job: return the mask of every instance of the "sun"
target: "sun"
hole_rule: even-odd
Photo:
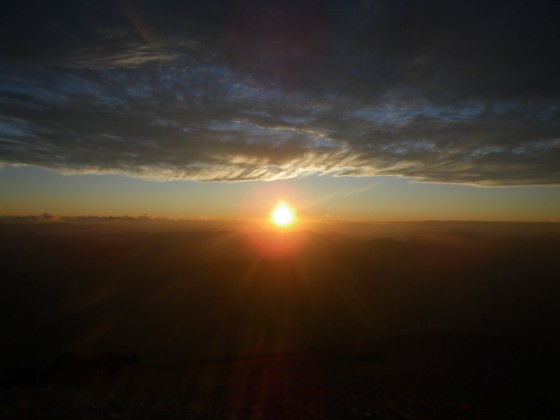
[[[295,215],[295,211],[288,204],[283,201],[279,201],[271,213],[271,219],[272,223],[279,227],[286,227],[292,225],[295,221],[296,216]]]

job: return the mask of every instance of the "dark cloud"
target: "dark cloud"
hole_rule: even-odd
[[[398,175],[427,181],[495,185],[560,184],[560,35],[557,23],[560,11],[555,2],[394,1],[219,1],[197,2],[133,0],[111,1],[19,1],[2,2],[0,15],[0,162],[53,168],[63,172],[118,173],[160,179],[237,180],[282,178],[322,173],[351,176]]]

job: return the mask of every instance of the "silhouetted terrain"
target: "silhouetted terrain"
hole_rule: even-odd
[[[376,417],[383,418],[554,418],[559,414],[556,357],[560,332],[560,237],[553,233],[512,237],[442,229],[400,241],[390,238],[360,239],[335,233],[202,231],[178,232],[85,232],[68,225],[65,232],[41,233],[23,224],[2,229],[0,240],[2,345],[0,349],[3,387],[0,414],[24,418],[58,410],[72,418],[117,415],[128,418],[167,416],[171,418],[275,418],[331,418]],[[41,406],[44,400],[77,401],[74,414],[55,404]],[[28,400],[27,411],[16,405]],[[92,403],[98,412],[83,408]]]

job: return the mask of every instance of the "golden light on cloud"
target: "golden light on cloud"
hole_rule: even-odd
[[[295,222],[296,218],[295,210],[283,201],[279,201],[273,210],[272,210],[270,219],[272,223],[279,227],[287,227],[291,225]]]

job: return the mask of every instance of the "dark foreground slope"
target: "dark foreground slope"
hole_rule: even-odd
[[[229,232],[152,233],[46,235],[10,233],[0,239],[2,275],[1,314],[2,413],[26,417],[68,409],[65,402],[76,400],[74,417],[116,416],[189,418],[198,416],[252,418],[321,418],[376,416],[383,418],[444,418],[466,416],[481,418],[554,418],[559,388],[554,384],[557,344],[560,330],[559,238],[486,238],[458,232],[410,241],[383,239],[360,241],[333,234],[299,233],[255,236]]]
[[[432,335],[373,341],[357,345],[312,349],[298,353],[229,359],[164,363],[144,363],[120,366],[59,363],[41,371],[35,370],[35,378],[43,380],[31,386],[6,386],[0,394],[0,413],[3,418],[41,418],[214,419],[351,419],[358,418],[391,419],[557,419],[560,412],[557,383],[558,371],[554,364],[558,348],[544,348],[541,343],[518,340],[479,339],[445,335]]]

